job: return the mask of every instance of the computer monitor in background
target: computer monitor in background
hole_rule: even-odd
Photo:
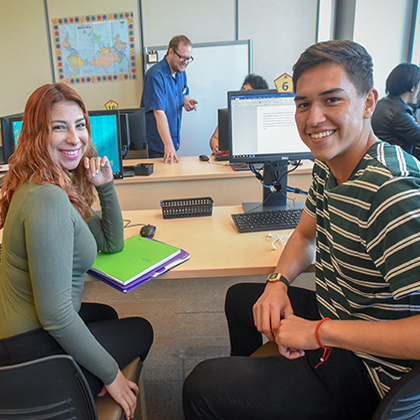
[[[146,129],[145,112],[144,108],[136,108],[134,109],[123,109],[119,110],[121,119],[124,119],[123,124],[126,123],[126,130],[123,129],[123,149],[127,149],[123,159],[127,159],[148,158],[148,147],[146,139]]]
[[[15,138],[13,134],[13,128],[10,120],[17,122],[13,124],[17,129],[20,124],[20,126],[23,119],[23,114],[21,113],[2,117],[0,122],[1,126],[2,141],[3,155],[3,162],[8,164],[8,161],[15,148]]]
[[[229,119],[228,108],[224,109],[218,109],[218,128],[219,152],[229,152]]]
[[[114,179],[119,179],[123,178],[122,151],[120,125],[120,118],[118,110],[102,110],[98,111],[89,111],[89,116],[92,134],[92,139],[99,156],[107,156],[110,162],[113,171]]]
[[[244,162],[250,164],[263,163],[263,174],[253,171],[263,184],[263,198],[262,203],[244,203],[245,211],[262,211],[268,209],[279,209],[301,205],[293,203],[287,204],[287,174],[289,162],[304,159],[314,159],[308,147],[304,144],[299,135],[294,118],[295,112],[294,93],[279,93],[275,90],[252,90],[228,92],[228,105],[230,134],[230,162]]]
[[[120,119],[118,110],[103,110],[99,111],[90,111],[89,114],[91,124],[92,138],[99,156],[107,156],[111,164],[113,172],[114,179],[118,179],[123,178],[122,153],[120,131]],[[23,120],[23,114],[18,114],[15,116],[11,116],[2,118],[2,134],[4,162],[7,163],[14,150],[18,140],[22,126]],[[8,120],[9,133],[3,132],[3,123]]]

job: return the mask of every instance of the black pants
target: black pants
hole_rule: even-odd
[[[368,376],[367,370],[361,360],[350,351],[334,348],[327,362],[314,369],[323,353],[322,349],[306,352],[305,356],[296,360],[289,360],[281,356],[262,358],[247,357],[261,345],[262,341],[261,335],[255,327],[251,308],[263,291],[265,284],[257,284],[240,284],[231,287],[227,294],[225,308],[229,326],[232,357],[207,360],[198,364],[185,381],[183,392],[184,415],[186,420],[253,420],[264,419],[299,420],[370,420],[379,402],[379,398]],[[289,296],[296,315],[315,320],[320,318],[317,308],[315,293],[307,290],[290,287]]]
[[[151,158],[162,158],[164,157],[164,153],[162,152],[152,151],[154,150],[149,149],[148,153],[148,157]]]
[[[148,321],[140,317],[125,318],[119,319],[115,310],[108,305],[93,303],[83,303],[79,314],[100,344],[115,358],[121,370],[137,357],[144,361],[153,342],[153,329]],[[51,335],[42,328],[1,340],[0,341],[0,366],[16,364],[56,354],[65,354],[64,350]],[[83,367],[81,368],[95,397],[103,387],[102,381]]]

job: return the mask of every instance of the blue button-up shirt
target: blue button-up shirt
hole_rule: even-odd
[[[141,107],[145,108],[146,118],[146,130],[149,149],[155,152],[164,153],[164,145],[157,129],[156,120],[153,113],[154,110],[161,110],[165,112],[168,121],[170,132],[175,149],[178,150],[180,145],[180,134],[182,115],[182,108],[185,95],[189,95],[189,89],[187,85],[187,80],[185,72],[178,73],[173,77],[168,63],[165,56],[162,60],[153,66],[146,72],[141,103]]]

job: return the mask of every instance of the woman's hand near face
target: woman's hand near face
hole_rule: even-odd
[[[95,186],[99,186],[107,184],[113,180],[113,174],[111,166],[108,159],[105,155],[104,157],[94,157],[90,159],[86,157],[84,160],[84,165],[88,175],[90,176],[91,181]]]

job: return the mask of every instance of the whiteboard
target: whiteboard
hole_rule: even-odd
[[[178,156],[193,156],[203,154],[211,154],[209,143],[212,134],[217,125],[217,109],[222,108],[227,108],[227,92],[240,89],[245,77],[252,72],[252,44],[250,39],[241,41],[193,44],[192,56],[195,60],[186,68],[187,82],[190,89],[190,97],[198,101],[197,111],[187,112],[183,111],[180,148],[177,153]],[[158,61],[164,58],[168,46],[145,47],[145,54],[154,49],[158,54]],[[152,65],[146,65],[146,69]]]

